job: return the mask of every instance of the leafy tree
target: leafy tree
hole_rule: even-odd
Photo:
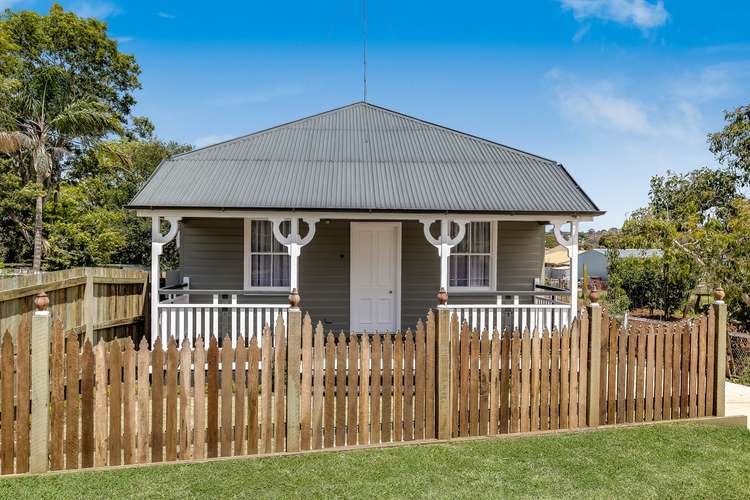
[[[104,104],[92,98],[71,98],[70,82],[63,71],[58,68],[49,68],[45,72],[35,75],[34,79],[23,86],[15,97],[18,103],[16,109],[10,112],[3,110],[0,121],[0,152],[20,155],[22,159],[27,159],[35,178],[36,185],[34,218],[33,271],[41,270],[43,228],[43,210],[49,191],[45,192],[45,187],[51,188],[50,177],[54,175],[53,163],[59,162],[79,148],[87,141],[111,131],[120,131],[120,123]]]
[[[1,194],[10,191],[13,202],[9,212],[0,221],[3,225],[3,246],[7,249],[10,242],[26,241],[30,226],[33,226],[33,269],[41,268],[43,216],[45,204],[51,196],[56,205],[71,159],[83,152],[110,132],[120,132],[127,123],[134,100],[132,92],[141,86],[137,79],[140,69],[132,56],[120,53],[116,42],[108,37],[106,24],[94,19],[81,19],[54,3],[46,17],[29,11],[18,12],[5,11],[0,17],[0,150],[5,153],[15,171],[4,162],[0,184]],[[30,221],[20,202],[34,192],[34,222]],[[16,252],[14,259],[21,260],[27,255]],[[134,130],[144,124],[134,123]]]
[[[675,305],[685,297],[685,289],[697,279],[710,286],[724,286],[731,320],[750,330],[750,203],[744,193],[750,184],[750,105],[725,114],[727,122],[723,130],[709,136],[709,146],[719,162],[718,168],[700,168],[685,174],[672,173],[652,178],[648,206],[634,212],[624,225],[619,244],[639,248],[656,247],[664,249],[664,266],[668,273],[662,293],[670,305]]]
[[[709,135],[709,149],[726,168],[729,173],[738,177],[740,183],[744,186],[750,185],[750,104],[725,113],[726,124],[723,130]]]
[[[124,125],[135,102],[132,92],[141,87],[138,78],[140,70],[133,55],[123,54],[118,49],[117,42],[108,36],[106,24],[94,18],[81,18],[70,12],[66,12],[59,4],[53,4],[46,16],[30,11],[13,12],[7,9],[0,17],[0,40],[4,40],[5,46],[2,54],[10,64],[0,65],[0,75],[24,83],[35,80],[36,76],[50,68],[61,68],[70,78],[71,101],[84,98],[93,97],[105,103],[118,117]]]
[[[48,267],[53,268],[112,263],[146,264],[150,263],[150,221],[136,216],[134,212],[123,207],[132,198],[162,160],[172,155],[187,151],[191,147],[171,142],[163,142],[154,137],[152,127],[146,127],[140,131],[131,131],[132,139],[125,138],[97,145],[72,162],[68,183],[63,186],[59,203],[48,207],[46,216],[50,247]],[[175,260],[174,245],[167,245],[163,262],[168,266]],[[149,130],[145,137],[140,133]],[[141,119],[142,124],[150,123]]]

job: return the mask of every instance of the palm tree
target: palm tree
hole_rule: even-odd
[[[50,176],[61,161],[75,150],[80,150],[108,133],[122,131],[119,120],[104,103],[92,98],[68,98],[74,93],[66,91],[67,86],[54,79],[60,75],[53,72],[43,76],[41,86],[36,86],[40,91],[35,91],[33,85],[15,94],[13,109],[3,109],[0,124],[0,152],[11,154],[23,154],[22,158],[30,159],[31,169],[40,188],[36,196],[34,224],[33,257],[32,270],[41,271],[43,236],[43,209],[51,188]]]

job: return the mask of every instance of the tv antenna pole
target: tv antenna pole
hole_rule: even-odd
[[[363,32],[363,55],[362,53],[363,61],[363,101],[367,102],[367,0],[362,0],[362,10]]]

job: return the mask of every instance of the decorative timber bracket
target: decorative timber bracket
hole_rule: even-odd
[[[569,258],[573,258],[573,250],[574,242],[577,251],[578,231],[578,223],[571,221],[570,223],[571,227],[570,236],[566,239],[562,234],[561,229],[562,223],[554,223],[553,228],[554,235],[558,243],[566,248],[568,253]]]
[[[302,238],[299,232],[299,217],[283,218],[279,217],[277,218],[271,218],[273,233],[276,240],[281,244],[287,247],[288,253],[290,256],[290,291],[295,291],[298,287],[298,259],[301,252],[301,248],[309,243],[314,238],[316,225],[320,218],[306,217],[300,219],[308,225],[308,233]],[[290,220],[291,225],[289,234],[285,236],[281,231],[281,224],[286,220]]]
[[[579,222],[576,220],[570,220],[570,232],[568,238],[564,237],[561,231],[562,222],[557,222],[553,224],[553,232],[558,243],[566,248],[570,262],[570,268],[569,287],[571,294],[571,317],[575,317],[578,312],[578,250]]]
[[[172,241],[177,234],[181,217],[164,217],[169,222],[170,226],[166,234],[162,235],[160,225],[160,216],[152,216],[152,248],[157,251],[157,255],[162,255],[163,246]]]
[[[429,219],[425,218],[419,220],[423,225],[423,230],[426,240],[437,248],[441,261],[441,271],[440,286],[442,291],[446,291],[448,287],[448,260],[451,253],[451,249],[461,243],[466,233],[466,225],[469,221],[445,218],[437,219]],[[430,229],[432,225],[438,219],[440,223],[440,236],[436,238],[432,235]],[[453,237],[450,236],[452,224],[458,225],[458,233]]]

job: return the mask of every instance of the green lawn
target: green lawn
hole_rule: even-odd
[[[563,435],[491,440],[351,452],[337,452],[300,456],[135,468],[123,470],[40,476],[0,480],[0,498],[119,497],[179,498],[202,497],[302,497],[313,498],[346,497],[386,498],[406,497],[713,497],[737,498],[750,496],[750,432],[740,428],[666,425]]]

